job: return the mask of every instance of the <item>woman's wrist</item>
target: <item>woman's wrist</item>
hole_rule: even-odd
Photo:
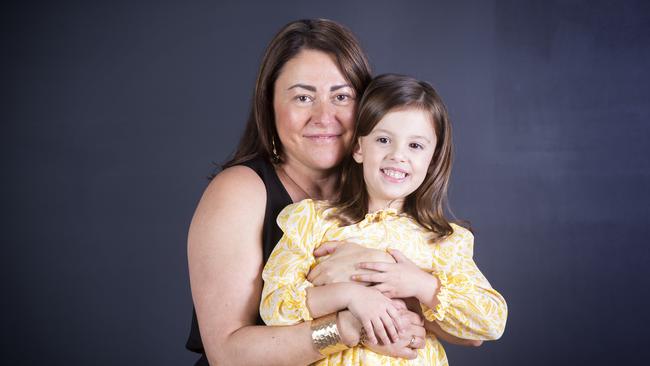
[[[353,347],[359,344],[361,333],[362,326],[360,322],[354,316],[349,310],[344,310],[339,312],[338,311],[337,321],[340,337],[342,343],[349,347]]]
[[[343,342],[341,338],[338,322],[338,313],[333,313],[313,320],[312,319],[311,326],[312,333],[311,333],[313,345],[322,355],[326,356],[343,351],[349,347],[345,344]]]

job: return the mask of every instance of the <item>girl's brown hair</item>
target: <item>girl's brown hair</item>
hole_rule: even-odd
[[[297,55],[301,50],[308,49],[322,51],[333,56],[340,71],[355,90],[356,95],[361,95],[371,78],[370,67],[366,56],[352,32],[340,24],[330,20],[322,19],[297,20],[284,26],[274,37],[265,51],[257,77],[252,104],[245,130],[233,157],[222,166],[223,169],[239,164],[257,157],[261,157],[271,161],[273,154],[273,140],[278,156],[282,157],[283,148],[276,131],[273,104],[273,96],[274,84],[285,63]]]
[[[446,108],[440,97],[430,84],[407,76],[392,74],[385,74],[375,77],[368,86],[359,104],[357,114],[357,123],[353,139],[356,145],[359,138],[368,135],[385,115],[392,111],[407,109],[418,109],[424,111],[431,117],[437,141],[434,153],[425,178],[422,184],[404,200],[403,212],[414,218],[420,225],[436,234],[436,238],[446,236],[454,232],[444,214],[444,207],[447,203],[447,190],[452,164],[452,137],[451,126]],[[330,204],[338,209],[330,211],[330,217],[337,220],[343,225],[350,225],[361,221],[368,212],[369,198],[364,179],[362,165],[353,160],[352,154],[354,147],[353,145],[344,158],[341,175],[339,180],[340,196]]]

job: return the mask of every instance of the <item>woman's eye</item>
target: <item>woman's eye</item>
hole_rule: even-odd
[[[350,99],[350,96],[348,95],[342,94],[338,94],[340,95],[336,95],[335,99],[340,102],[342,102],[346,101]]]
[[[305,95],[301,95],[296,97],[296,99],[300,102],[308,102],[312,99],[309,96]]]
[[[382,144],[385,144],[389,142],[389,139],[385,137],[378,137],[376,141]]]
[[[409,146],[414,149],[424,149],[424,146],[418,143],[410,143],[410,145]]]

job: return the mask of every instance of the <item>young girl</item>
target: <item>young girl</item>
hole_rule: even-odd
[[[444,104],[430,84],[400,75],[382,75],[372,80],[359,104],[354,150],[343,164],[340,198],[333,202],[306,200],[286,207],[276,219],[285,234],[271,255],[263,271],[264,288],[259,312],[267,325],[290,325],[346,309],[350,310],[361,323],[365,334],[363,343],[369,346],[399,340],[400,328],[396,320],[400,304],[391,299],[416,298],[427,321],[436,322],[446,332],[464,339],[487,340],[499,338],[504,330],[507,314],[507,306],[502,296],[492,288],[473,261],[473,236],[469,231],[448,221],[444,216],[443,209],[451,167],[452,144],[450,124]],[[387,250],[397,263],[359,263],[358,268],[366,271],[351,277],[352,282],[338,283],[315,287],[305,279],[311,267],[317,263],[312,252],[322,243],[337,240],[354,242],[369,248]],[[445,351],[434,335],[428,334],[415,360],[397,359],[375,353],[360,344],[329,356],[316,365],[447,365]],[[326,303],[311,303],[308,296],[316,290],[329,295]]]

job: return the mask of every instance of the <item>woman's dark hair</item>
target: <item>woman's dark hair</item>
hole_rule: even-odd
[[[452,136],[450,120],[444,103],[431,85],[407,76],[392,74],[385,74],[375,77],[368,86],[358,106],[356,127],[353,139],[353,145],[358,144],[359,137],[367,136],[385,115],[393,111],[408,109],[423,110],[431,119],[437,139],[434,153],[423,183],[404,200],[403,212],[411,216],[422,226],[436,234],[436,238],[447,236],[454,231],[444,215],[444,207],[447,203],[447,190],[452,164]],[[362,165],[353,160],[353,151],[356,146],[351,146],[344,159],[339,180],[340,196],[330,204],[338,209],[330,211],[330,217],[338,220],[341,225],[350,225],[361,221],[368,212],[369,198],[364,179]]]
[[[223,169],[239,164],[257,157],[261,157],[271,161],[274,140],[278,156],[282,157],[283,147],[278,137],[274,118],[273,99],[274,84],[284,65],[301,51],[305,49],[316,50],[332,55],[340,71],[355,90],[356,95],[361,95],[371,78],[370,67],[366,57],[358,42],[349,29],[331,20],[321,19],[309,19],[291,22],[282,28],[274,37],[265,51],[257,77],[251,109],[244,133],[232,158],[223,165]]]

